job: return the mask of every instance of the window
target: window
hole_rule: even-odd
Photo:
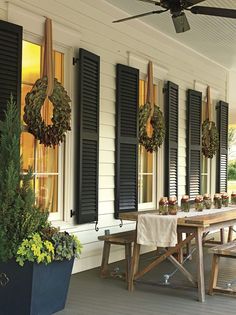
[[[43,208],[47,208],[50,212],[50,219],[62,219],[62,211],[58,211],[62,209],[63,199],[63,187],[62,183],[63,169],[63,146],[56,146],[55,149],[47,147],[47,148],[40,144],[34,138],[31,134],[26,131],[23,131],[21,139],[21,149],[23,160],[23,170],[26,171],[30,166],[33,171],[33,188],[35,192],[36,200],[37,204]],[[23,117],[23,112],[25,96],[31,89],[34,83],[41,75],[42,46],[30,42],[23,41],[22,72],[22,88],[21,111],[22,119]],[[54,51],[54,75],[59,81],[63,83],[64,71],[64,54],[56,51]],[[42,115],[45,121],[50,125],[53,109],[52,104],[47,100],[42,108]]]
[[[155,208],[156,202],[156,168],[157,154],[155,153],[152,154],[146,151],[146,150],[143,146],[139,145],[139,177],[138,188],[139,208],[143,209],[148,208]],[[139,106],[144,105],[146,99],[147,87],[147,83],[143,80],[139,80]],[[158,89],[157,85],[154,85],[154,101],[157,105],[157,95]],[[147,131],[151,133],[151,126],[148,126],[149,130]]]

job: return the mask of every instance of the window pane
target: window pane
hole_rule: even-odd
[[[63,83],[63,79],[64,75],[63,71],[64,69],[64,55],[61,53],[55,51],[54,55],[55,61],[55,78],[57,78],[59,82]]]
[[[153,200],[153,176],[151,175],[141,175],[139,178],[139,203],[143,203],[152,202]]]
[[[35,188],[36,201],[38,205],[52,212],[58,212],[58,191],[59,165],[58,160],[59,150],[58,146],[54,148],[47,148],[39,144],[30,133],[23,132],[21,139],[21,150],[23,158],[23,167],[25,171],[31,166],[35,174],[33,187]],[[41,46],[29,42],[23,41],[22,79],[21,117],[23,119],[25,100],[25,96],[31,89],[36,80],[40,78],[41,74],[42,49]],[[63,83],[64,73],[64,56],[62,53],[54,51],[54,56],[55,76],[59,81]],[[52,124],[53,106],[49,100],[47,99],[43,105],[41,110],[41,114],[43,119],[47,125]]]
[[[31,134],[26,132],[22,132],[21,137],[21,151],[23,166],[23,171],[26,172],[29,168],[30,167],[34,170],[34,136]]]
[[[139,149],[139,165],[140,163],[139,169],[139,173],[151,173],[152,175],[153,169],[153,154],[150,154],[152,153],[146,151],[146,149],[142,146],[140,144]]]
[[[39,173],[58,173],[58,146],[55,147],[55,149],[49,147],[45,147],[44,145],[37,143],[37,148],[36,153],[37,151],[36,157],[37,155],[36,172]]]
[[[23,45],[22,70],[22,81],[25,83],[34,83],[40,76],[40,60],[41,50],[40,46],[26,41],[23,41]]]
[[[58,176],[52,175],[46,176],[48,175],[38,175],[37,177],[36,175],[35,185],[35,189],[36,201],[37,205],[38,205],[44,209],[48,209],[51,212],[57,212],[58,210],[58,203],[57,199],[58,193]]]

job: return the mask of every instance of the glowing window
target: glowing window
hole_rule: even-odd
[[[35,193],[37,204],[43,208],[48,210],[52,213],[58,213],[60,206],[59,192],[61,188],[62,176],[62,171],[61,162],[59,156],[61,156],[61,151],[57,145],[54,149],[52,148],[45,147],[35,140],[33,136],[27,132],[23,132],[21,139],[21,149],[23,161],[23,170],[25,171],[30,167],[32,167],[34,176],[33,181],[33,186]],[[42,47],[39,45],[31,43],[23,40],[22,74],[22,88],[21,113],[23,118],[25,96],[31,89],[36,80],[41,76]],[[59,81],[63,83],[64,72],[64,54],[55,51],[54,54],[54,75]],[[42,108],[41,114],[44,120],[50,125],[53,109],[52,104],[48,101],[46,101]]]

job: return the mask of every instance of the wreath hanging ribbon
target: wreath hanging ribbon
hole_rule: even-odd
[[[208,85],[207,90],[207,95],[206,114],[206,118],[202,125],[202,152],[205,157],[208,158],[212,159],[214,155],[215,155],[219,147],[219,135],[216,127],[215,122],[211,121],[211,117],[210,98],[210,88]]]
[[[25,101],[24,114],[23,119],[27,126],[27,131],[34,135],[36,139],[46,146],[54,147],[64,141],[66,132],[70,130],[71,112],[70,103],[71,101],[66,91],[62,85],[57,79],[53,77],[52,32],[52,21],[47,18],[45,24],[45,37],[44,52],[43,73],[43,77],[37,80],[29,93],[26,94]],[[44,103],[47,98],[50,100],[53,106],[53,116],[51,119],[52,124],[46,124],[42,117],[41,112]]]
[[[165,132],[165,127],[163,114],[159,107],[160,106],[155,105],[153,101],[153,69],[152,62],[149,62],[148,66],[147,95],[147,100],[145,104],[139,108],[139,143],[144,146],[147,151],[151,153],[157,151],[159,147],[160,147],[164,140]],[[152,127],[151,134],[149,137],[147,129],[150,125]]]

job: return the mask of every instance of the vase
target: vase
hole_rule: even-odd
[[[64,309],[68,290],[71,273],[73,265],[74,259],[71,260],[55,261],[47,265],[28,262],[25,263],[23,267],[19,266],[14,260],[7,261],[9,262],[0,263],[0,314],[3,315],[49,315]]]

